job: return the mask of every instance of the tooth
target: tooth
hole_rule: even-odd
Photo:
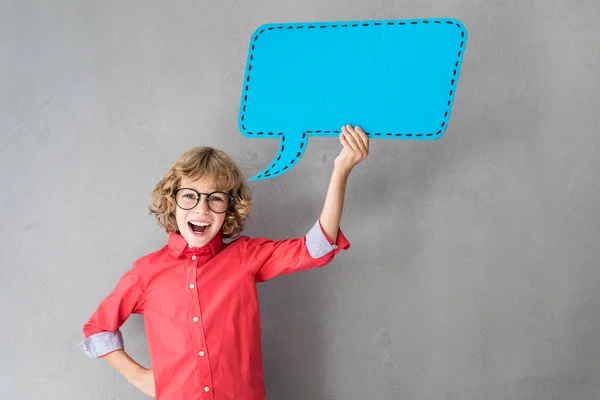
[[[210,226],[210,223],[201,223],[190,221],[190,223],[196,226]]]

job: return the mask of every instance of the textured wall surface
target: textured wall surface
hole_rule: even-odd
[[[261,0],[257,1],[58,1],[2,0],[0,14],[0,396],[1,400],[145,399],[103,361],[89,359],[78,349],[83,324],[135,259],[164,245],[166,236],[147,213],[150,191],[179,154],[196,145],[212,145],[231,153],[248,176],[259,172],[276,154],[278,141],[248,140],[239,134],[236,122],[249,35],[260,24],[274,22],[440,17],[459,18],[468,28],[469,38],[449,128],[442,139],[432,142],[372,141],[371,157],[350,176],[342,227],[354,246],[323,269],[282,277],[260,285],[265,373],[269,400],[342,399],[457,399],[597,399],[600,395],[600,273],[598,269],[600,254],[600,45],[600,4],[597,0],[499,1],[470,0],[400,1]],[[256,205],[246,234],[277,239],[304,235],[318,217],[339,143],[335,138],[312,138],[300,164],[280,178],[251,183]],[[128,353],[148,366],[142,319],[134,316],[122,328]]]

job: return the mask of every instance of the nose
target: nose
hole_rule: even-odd
[[[207,203],[205,195],[201,195],[200,199],[198,203],[194,209],[196,213],[201,214],[208,214],[210,210]]]

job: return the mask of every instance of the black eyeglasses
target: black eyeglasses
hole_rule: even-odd
[[[206,195],[206,201],[209,209],[215,213],[220,214],[226,212],[235,199],[227,193],[218,191],[207,194],[206,193],[202,193],[190,188],[181,188],[174,191],[172,195],[176,201],[178,207],[184,210],[190,210],[196,207],[200,200],[202,195]]]

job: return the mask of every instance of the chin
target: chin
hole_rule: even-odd
[[[201,236],[193,233],[187,233],[184,237],[188,243],[194,247],[201,247],[207,244],[216,236],[216,232],[204,232]]]

